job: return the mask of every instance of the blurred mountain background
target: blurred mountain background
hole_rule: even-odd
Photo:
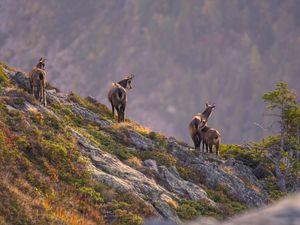
[[[260,138],[270,132],[260,128],[256,123],[267,127],[269,123],[265,113],[264,105],[260,96],[280,81],[286,81],[300,96],[300,2],[296,0],[185,0],[164,0],[160,1],[146,0],[50,0],[0,0],[0,60],[28,72],[39,58],[45,56],[48,60],[46,67],[49,81],[63,91],[73,90],[84,96],[92,95],[108,106],[107,91],[111,82],[120,80],[124,75],[131,73],[135,74],[134,87],[130,92],[127,107],[127,117],[155,130],[190,142],[187,129],[187,125],[193,115],[204,110],[206,101],[215,102],[217,106],[209,124],[221,131],[223,143],[240,143]]]

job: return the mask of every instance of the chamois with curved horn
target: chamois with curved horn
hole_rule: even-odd
[[[38,64],[29,72],[29,76],[30,82],[31,92],[35,98],[42,102],[44,106],[47,106],[45,89],[46,83],[46,78],[45,63],[46,59],[40,58]]]
[[[212,103],[206,103],[206,108],[201,114],[206,118],[204,119],[208,120],[214,110],[216,106],[216,105],[215,103],[211,104]]]
[[[117,110],[118,118],[118,122],[124,122],[125,118],[125,111],[127,100],[127,90],[132,89],[132,87],[131,83],[134,76],[133,74],[129,74],[131,75],[127,76],[123,79],[117,83],[112,83],[108,93],[108,99],[111,104],[112,108],[112,114],[114,118],[115,110],[114,112],[115,108]]]

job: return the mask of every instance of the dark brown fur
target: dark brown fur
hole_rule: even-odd
[[[189,132],[192,139],[193,140],[195,149],[196,149],[200,150],[200,146],[202,141],[201,130],[206,124],[206,121],[200,116],[202,115],[198,115],[193,117],[191,122],[189,124],[188,129],[189,127]]]
[[[124,122],[125,118],[125,112],[127,100],[127,89],[132,89],[131,82],[134,76],[132,74],[131,76],[124,78],[124,79],[117,83],[112,83],[108,93],[108,100],[110,101],[112,108],[112,113],[114,118],[114,109],[118,110],[117,111],[118,117],[118,122]]]
[[[216,155],[219,155],[219,149],[221,141],[221,136],[218,130],[205,126],[205,127],[201,129],[201,136],[203,140],[203,148],[205,143],[206,147],[206,152],[210,151],[210,153],[213,153],[213,146],[215,146],[216,150]]]
[[[201,131],[202,128],[207,125],[208,119],[211,115],[214,110],[215,106],[216,108],[215,104],[212,104],[206,103],[206,109],[201,113],[199,113],[195,116],[193,118],[189,125],[189,132],[192,139],[194,143],[195,149],[199,149],[200,151],[201,141],[202,143],[202,149],[204,152],[204,147],[205,143],[203,141],[203,135]]]
[[[31,92],[35,98],[42,102],[45,107],[47,105],[46,98],[45,88],[46,84],[46,80],[45,63],[45,59],[41,58],[39,61],[39,62],[36,67],[33,68],[29,73],[30,84],[31,88]]]

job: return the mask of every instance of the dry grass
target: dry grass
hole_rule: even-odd
[[[166,195],[162,195],[161,198],[169,204],[173,209],[177,209],[178,207],[179,206],[177,201],[170,197]]]
[[[134,156],[130,158],[125,161],[125,163],[129,165],[130,166],[135,167],[133,168],[138,168],[142,167],[142,163],[141,159],[140,159],[137,157]]]
[[[145,127],[143,127],[137,124],[138,123],[130,122],[127,121],[123,123],[116,123],[112,125],[112,128],[115,129],[131,129],[143,135],[149,135],[151,131],[149,128]]]

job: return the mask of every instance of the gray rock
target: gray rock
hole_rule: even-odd
[[[128,130],[129,137],[131,138],[132,145],[139,150],[149,150],[154,149],[155,145],[153,141],[151,139],[147,138],[136,132],[132,130]]]
[[[158,173],[159,171],[158,172],[158,167],[156,161],[151,159],[148,159],[144,161],[143,164],[147,167],[153,170]]]
[[[250,168],[240,163],[236,162],[231,162],[226,165],[225,161],[214,155],[201,153],[196,158],[191,152],[189,148],[182,146],[172,139],[168,139],[168,148],[170,153],[177,158],[178,161],[184,166],[191,167],[198,172],[203,177],[203,181],[205,185],[211,188],[215,188],[217,185],[221,185],[227,188],[230,193],[241,201],[245,203],[249,207],[256,207],[265,205],[268,201],[262,185],[259,181],[254,175]]]
[[[154,206],[163,217],[164,218],[168,219],[168,221],[174,225],[179,225],[184,224],[178,219],[180,218],[174,218],[173,220],[174,214],[173,210],[172,209],[171,211],[169,206],[166,202],[159,200],[158,200],[153,203]],[[173,219],[170,219],[171,218]]]
[[[94,178],[121,192],[129,192],[134,194],[145,201],[145,203],[150,202],[161,216],[177,224],[181,223],[176,213],[168,204],[168,200],[177,199],[176,195],[168,191],[153,180],[147,177],[142,173],[121,162],[118,158],[96,147],[85,138],[81,134],[70,128],[74,136],[78,141],[81,150],[84,156],[86,156],[89,168]]]
[[[26,91],[30,92],[31,88],[30,86],[30,82],[28,76],[23,72],[18,71],[18,72],[14,73],[16,74],[11,74],[11,78],[13,81],[13,82],[17,84],[17,86],[21,87],[21,88],[26,90]]]
[[[79,115],[80,115],[86,119],[94,122],[98,124],[103,127],[104,127],[108,126],[112,124],[112,122],[100,119],[100,117],[98,115],[91,111],[87,109],[82,107],[76,103],[71,103],[71,106],[75,113]]]
[[[159,169],[159,174],[162,181],[166,185],[169,190],[170,191],[175,193],[181,196],[182,197],[193,200],[200,200],[204,199],[213,203],[213,201],[209,199],[206,192],[201,188],[197,185],[185,180],[181,178],[176,169],[174,166],[167,168],[164,166],[160,166]]]
[[[89,96],[85,99],[94,104],[95,104],[99,103],[96,98],[92,96]]]

